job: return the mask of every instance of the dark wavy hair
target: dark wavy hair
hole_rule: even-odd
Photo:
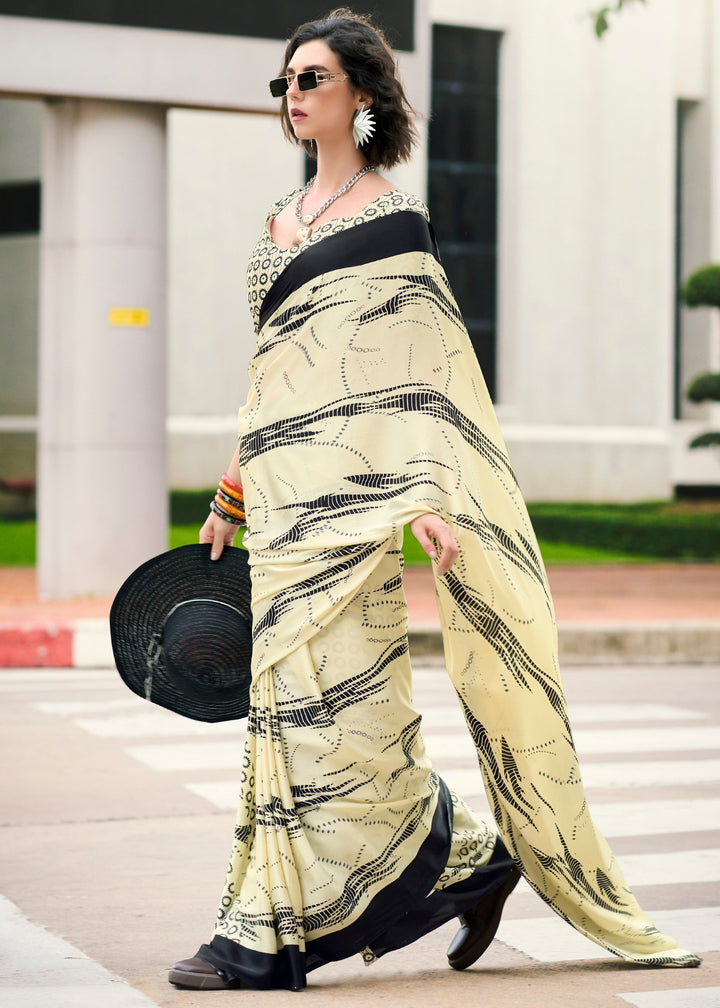
[[[412,117],[416,114],[408,101],[398,75],[397,61],[381,30],[372,24],[368,18],[354,13],[345,7],[334,10],[324,19],[303,24],[295,32],[287,45],[280,74],[284,76],[295,52],[301,45],[316,39],[323,40],[336,55],[344,72],[349,75],[352,86],[372,96],[372,111],[376,121],[375,133],[362,149],[370,164],[388,168],[409,160],[418,136]],[[281,118],[283,131],[288,139],[297,144],[301,144],[310,157],[318,156],[314,140],[297,140],[289,116],[286,96],[282,100]]]

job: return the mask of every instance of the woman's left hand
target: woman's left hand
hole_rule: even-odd
[[[419,516],[410,523],[410,529],[420,545],[426,553],[433,561],[437,561],[437,574],[445,574],[450,569],[457,558],[459,553],[459,548],[450,526],[439,516],[433,513],[429,513]]]

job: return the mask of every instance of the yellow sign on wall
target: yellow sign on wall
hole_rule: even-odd
[[[149,310],[145,308],[122,308],[118,307],[109,309],[108,317],[109,325],[116,327],[145,327],[149,326],[150,316]]]

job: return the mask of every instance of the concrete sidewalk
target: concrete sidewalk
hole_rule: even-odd
[[[720,564],[656,564],[636,565],[562,566],[548,568],[558,623],[562,662],[694,662],[717,661],[720,654]],[[111,598],[91,598],[62,602],[38,600],[34,568],[0,568],[0,667],[111,667],[113,663],[108,626]],[[407,568],[405,580],[413,648],[419,652],[440,652],[441,638],[431,568]]]
[[[29,921],[12,902],[0,895],[0,929],[3,951],[7,958],[7,967],[0,978],[0,992],[5,1008],[36,1008],[43,1003],[56,1008],[134,1008],[158,1008],[155,1002],[60,937]]]

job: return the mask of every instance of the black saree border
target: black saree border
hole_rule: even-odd
[[[375,939],[368,950],[378,959],[390,952],[403,948],[479,904],[483,903],[504,883],[508,876],[517,866],[498,834],[492,856],[486,864],[475,867],[471,876],[444,889],[432,891],[419,907],[411,907],[406,914]]]
[[[374,897],[358,919],[351,925],[306,943],[307,970],[311,970],[327,962],[338,960],[359,953],[372,944],[374,939],[412,908],[421,905],[444,870],[451,850],[453,822],[453,808],[451,795],[444,781],[436,776],[438,783],[438,799],[429,832],[413,860],[398,877]]]
[[[299,991],[307,987],[305,960],[305,954],[296,946],[285,946],[275,954],[259,952],[248,948],[223,936],[215,935],[209,944],[201,945],[196,956],[211,965],[225,982],[246,989],[262,990],[279,989]]]
[[[259,315],[260,330],[288,296],[316,277],[331,271],[348,269],[395,256],[415,252],[426,253],[441,261],[432,227],[422,214],[411,210],[402,210],[381,216],[332,234],[304,250],[287,266],[266,293]]]
[[[360,953],[410,911],[419,909],[447,864],[452,841],[453,817],[452,799],[444,781],[436,776],[438,784],[438,797],[429,832],[412,861],[399,876],[374,897],[358,919],[346,927],[307,942],[305,952],[294,946],[285,946],[275,954],[257,952],[221,935],[215,935],[209,944],[201,946],[196,955],[214,967],[226,982],[238,982],[239,986],[254,989],[279,989],[302,990],[306,985],[306,973],[327,963]]]

